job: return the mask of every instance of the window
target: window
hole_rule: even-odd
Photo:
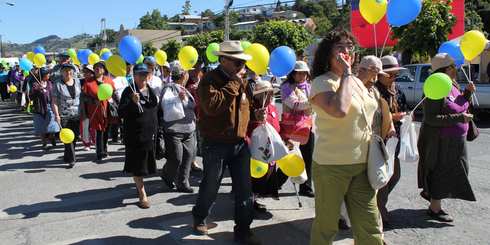
[[[416,66],[408,66],[406,70],[400,70],[398,77],[396,78],[396,82],[398,83],[402,82],[400,83],[414,82],[415,80],[415,78]]]
[[[425,82],[425,81],[431,74],[430,66],[422,66],[421,70],[420,79],[421,79],[420,82]]]

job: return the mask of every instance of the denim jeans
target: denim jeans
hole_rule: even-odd
[[[224,169],[228,166],[232,180],[232,185],[235,201],[235,212],[234,217],[235,225],[235,232],[248,232],[253,219],[253,212],[252,205],[253,201],[251,187],[250,162],[250,153],[247,145],[244,140],[235,144],[216,142],[212,142],[203,138],[203,163],[204,171],[203,178],[200,185],[197,201],[192,211],[194,217],[194,221],[200,224],[204,224],[207,217],[210,213],[213,204],[216,200]]]
[[[165,133],[165,145],[167,154],[167,160],[162,170],[162,174],[166,179],[173,180],[178,188],[181,187],[189,187],[189,177],[191,168],[191,164],[195,157],[197,145],[196,142],[195,133],[194,132],[190,133]]]

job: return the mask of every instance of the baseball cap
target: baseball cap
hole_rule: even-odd
[[[448,67],[455,64],[454,60],[449,54],[445,53],[438,53],[440,54],[436,54],[431,60],[431,69],[432,71],[436,71],[442,68]]]
[[[134,74],[140,74],[149,73],[149,70],[147,65],[143,63],[139,64],[138,64],[134,66],[133,71]]]

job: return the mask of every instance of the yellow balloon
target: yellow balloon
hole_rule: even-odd
[[[461,50],[465,58],[465,59],[470,61],[472,60],[481,54],[484,50],[486,46],[488,41],[485,37],[484,34],[479,31],[475,30],[473,30],[465,33],[462,38],[460,42],[460,44]]]
[[[181,65],[184,70],[188,70],[192,69],[197,62],[198,60],[198,53],[196,49],[194,47],[190,46],[186,46],[182,48],[181,49],[178,54],[178,58]]]
[[[12,93],[16,93],[17,91],[17,87],[15,85],[11,85],[9,88],[9,92]]]
[[[105,53],[107,52],[111,52],[110,49],[106,48],[103,48],[99,53],[100,57],[101,56]]]
[[[26,55],[27,59],[29,59],[32,63],[34,60],[35,53],[33,52],[28,52]]]
[[[295,154],[288,154],[288,155],[277,161],[277,163],[279,167],[282,171],[285,174],[290,177],[296,177],[301,175],[305,168],[305,163],[303,159],[299,156]]]
[[[360,7],[360,12],[363,18],[370,24],[375,24],[379,22],[383,17],[386,13],[387,9],[387,0],[360,0],[359,9]]]
[[[259,75],[263,75],[267,73],[267,68],[269,64],[270,55],[269,52],[266,47],[260,44],[256,43],[254,43],[248,48],[243,52],[248,55],[252,56],[252,59],[246,62],[247,67],[248,67],[257,74]]]
[[[118,55],[113,55],[109,57],[106,62],[106,66],[108,70],[113,76],[117,77],[122,76],[126,76],[126,64],[123,58]]]
[[[163,66],[167,60],[167,55],[165,51],[161,50],[157,50],[154,55],[156,61],[158,65]]]
[[[74,133],[71,129],[67,128],[62,128],[59,134],[60,140],[61,142],[65,144],[69,144],[73,142],[75,137]]]
[[[268,171],[268,164],[251,158],[250,167],[251,172],[251,176],[254,178],[260,178],[264,176]]]
[[[73,64],[77,65],[81,65],[80,61],[78,60],[77,56],[73,56],[75,57],[71,57],[72,59]]]
[[[37,55],[36,53],[33,59],[33,64],[34,62],[35,66],[39,68],[46,64],[46,59],[44,55],[45,54],[39,53]]]
[[[92,65],[93,65],[100,61],[100,59],[99,55],[98,55],[95,53],[91,53],[88,58],[89,64]]]

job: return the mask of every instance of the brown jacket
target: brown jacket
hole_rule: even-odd
[[[199,128],[203,137],[210,140],[227,143],[235,143],[245,138],[250,117],[250,104],[251,98],[246,92],[247,82],[245,79],[243,83],[238,81],[234,81],[218,67],[218,68],[207,73],[200,82],[198,89],[198,93],[200,100],[200,109]]]

